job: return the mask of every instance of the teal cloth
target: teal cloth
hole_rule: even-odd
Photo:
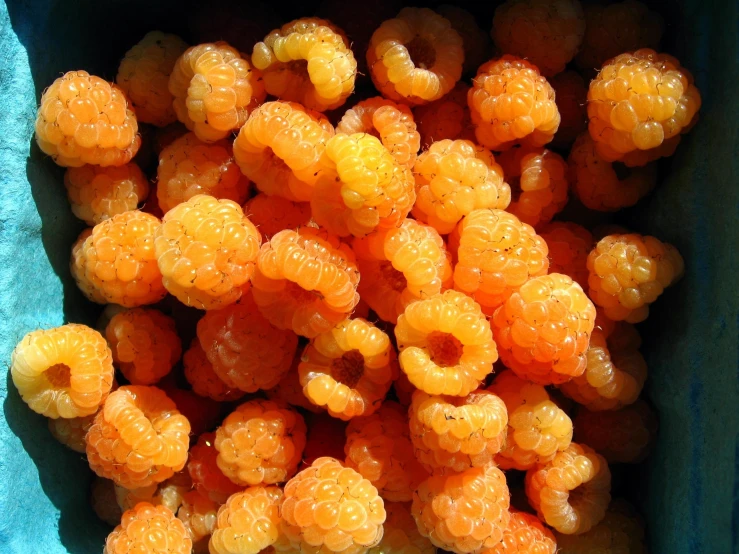
[[[739,478],[737,471],[739,416],[737,253],[739,193],[739,101],[738,5],[730,0],[712,3],[688,0],[679,3],[673,35],[679,38],[675,50],[686,67],[692,68],[704,100],[700,123],[681,144],[659,189],[631,215],[635,228],[674,243],[686,258],[686,277],[657,303],[643,328],[650,374],[647,392],[661,415],[659,440],[637,486],[647,521],[651,553],[739,552]],[[73,322],[93,322],[98,311],[82,300],[68,273],[69,248],[82,227],[68,209],[62,182],[63,171],[42,155],[32,140],[36,105],[43,89],[66,70],[85,69],[110,79],[123,52],[149,29],[177,30],[168,15],[177,2],[109,2],[34,0],[0,2],[0,358],[7,365],[14,345],[27,331]],[[66,450],[49,436],[44,418],[26,409],[8,376],[0,381],[0,553],[100,553],[108,528],[94,517],[88,502],[89,471],[82,456]]]

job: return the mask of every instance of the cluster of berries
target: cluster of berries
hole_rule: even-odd
[[[690,75],[673,56],[657,53],[662,19],[635,0],[584,10],[578,0],[508,0],[495,11],[491,36],[502,56],[489,59],[492,44],[471,15],[458,7],[405,8],[368,32],[341,20],[359,16],[335,2],[336,21],[303,17],[271,31],[247,54],[223,41],[189,46],[177,36],[152,31],[125,54],[114,84],[80,70],[66,73],[44,91],[35,125],[38,146],[67,171],[64,180],[74,214],[91,225],[72,246],[71,273],[87,299],[107,307],[97,330],[77,324],[30,332],[16,345],[11,364],[12,380],[29,408],[47,417],[54,438],[85,456],[96,476],[91,499],[97,515],[115,526],[104,552],[254,554],[259,552],[370,553],[511,553],[642,552],[645,531],[628,506],[611,499],[610,463],[634,463],[645,456],[656,431],[656,418],[640,395],[648,374],[637,329],[654,300],[683,273],[683,258],[669,243],[619,229],[593,233],[577,223],[554,221],[572,195],[588,209],[605,212],[633,205],[656,185],[655,159],[670,155],[696,119],[701,99]],[[152,186],[134,158],[142,143],[139,124],[157,127],[148,134],[159,163]],[[513,509],[505,471],[524,471],[528,512]],[[365,67],[377,92],[339,113],[361,81],[357,67]],[[176,308],[180,304],[203,311],[194,321]],[[195,338],[183,346],[180,327],[189,323]],[[591,82],[565,67],[572,61]]]

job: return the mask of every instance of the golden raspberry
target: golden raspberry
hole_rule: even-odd
[[[154,387],[132,385],[121,387],[110,395],[97,415],[86,437],[87,446],[86,451],[91,469],[100,476],[111,479],[117,484],[128,489],[148,486],[164,481],[183,468],[186,462],[189,443],[190,424],[163,391]]]
[[[467,10],[452,4],[444,4],[437,7],[435,11],[448,20],[453,28],[462,37],[464,54],[463,75],[474,75],[480,65],[489,59],[492,46],[489,36],[477,23],[474,15]]]
[[[576,282],[585,290],[588,282],[587,257],[594,244],[593,235],[585,228],[577,224],[569,222],[552,222],[540,228],[540,236],[547,243],[549,254],[549,270],[553,273],[560,273],[568,276]]]
[[[493,465],[477,468],[472,468],[460,473],[432,476],[422,483],[414,494],[412,513],[416,521],[419,531],[438,547],[460,553],[471,553],[480,552],[499,543],[510,520],[509,505],[510,497],[504,473]]]
[[[360,133],[368,133],[378,138],[398,163],[409,167],[413,166],[420,148],[420,137],[411,110],[406,106],[378,96],[359,102],[344,113],[336,128],[337,133],[351,134]]]
[[[177,205],[199,194],[205,194],[220,199],[228,199],[240,204],[247,200],[250,182],[241,172],[234,160],[231,144],[224,139],[210,144],[203,142],[192,133],[188,133],[173,142],[160,153],[157,174],[157,197],[160,208],[166,213]]]
[[[148,179],[134,162],[119,166],[103,167],[89,165],[71,167],[65,172],[64,181],[72,211],[75,216],[92,226],[121,213],[132,210],[145,201],[149,193]]]
[[[347,439],[344,448],[346,455],[345,466],[356,470],[376,487],[383,500],[391,502],[411,502],[413,492],[426,477],[426,472],[415,457],[409,434],[407,410],[395,402],[387,401],[372,416],[353,418],[346,430]]]
[[[378,91],[387,98],[412,104],[423,104],[439,99],[452,89],[461,76],[464,54],[462,38],[448,20],[428,8],[415,8],[405,7],[395,18],[386,21],[373,33],[367,52],[367,62],[373,82]]]
[[[494,465],[494,457],[500,450],[505,440],[508,419],[506,407],[502,400],[490,392],[482,390],[474,392],[465,397],[431,396],[420,390],[413,392],[409,413],[410,434],[417,458],[430,473],[462,472],[470,468]]]
[[[402,314],[408,304],[418,299],[427,297],[441,292],[442,288],[450,284],[452,273],[451,263],[442,238],[434,228],[410,219],[405,219],[398,228],[378,230],[362,238],[353,240],[353,249],[357,256],[357,262],[361,277],[358,290],[362,298],[380,318],[387,322],[396,323],[398,315]]]
[[[491,33],[497,48],[506,53],[526,59],[539,68],[542,75],[549,77],[561,72],[578,51],[585,32],[585,17],[579,0],[508,0],[496,9]]]
[[[110,350],[101,333],[83,325],[68,324],[63,326],[47,330],[39,330],[28,333],[16,346],[11,355],[10,371],[13,382],[23,400],[34,411],[50,418],[77,418],[94,414],[107,398],[113,384],[113,364]]]
[[[371,415],[379,408],[394,379],[398,374],[396,354],[388,335],[364,319],[351,319],[338,324],[335,328],[317,335],[303,352],[298,368],[300,380],[304,394],[315,405],[325,407],[332,416],[346,421],[354,417]]]
[[[224,41],[193,46],[184,52],[177,61],[169,79],[169,91],[174,97],[174,108],[178,119],[200,139],[207,142],[217,141],[228,136],[232,130],[240,128],[245,122],[250,112],[263,101],[266,95],[260,72],[251,67],[250,63],[240,55],[238,51]]]
[[[356,61],[343,32],[328,21],[317,18],[300,18],[292,21],[269,33],[262,42],[255,44],[252,56],[253,65],[263,71],[264,84],[267,93],[282,100],[299,102],[310,109],[324,111],[340,107],[353,91],[357,70]]]
[[[700,93],[693,83],[693,77],[687,70],[681,67],[678,60],[668,54],[660,54],[650,49],[641,49],[631,53],[621,54],[605,63],[595,79],[591,82],[588,93],[589,132],[596,144],[596,151],[607,161],[623,160],[631,165],[642,165],[663,155],[671,155],[681,134],[687,132],[693,124],[701,105]],[[673,142],[667,152],[660,149],[671,138]],[[628,155],[643,152],[629,163]]]
[[[603,519],[610,500],[611,474],[605,459],[587,446],[572,443],[567,449],[556,454],[552,460],[529,470],[526,475],[526,495],[532,507],[536,509],[541,520],[563,534],[578,534],[586,532],[596,525]]]
[[[454,269],[454,287],[472,297],[482,306],[485,313],[491,315],[496,308],[501,305],[516,291],[531,278],[547,274],[549,264],[547,243],[530,226],[522,222],[514,215],[504,211],[495,209],[474,210],[461,221],[450,240],[458,243],[457,254],[457,263]]]
[[[169,79],[177,60],[189,46],[178,36],[157,31],[148,32],[133,48],[128,51],[118,67],[116,82],[129,98],[139,121],[163,127],[175,122],[177,118],[173,106],[174,97],[168,89]]]
[[[119,313],[112,318],[106,329],[106,338],[113,354],[113,360],[129,382],[135,385],[152,385],[165,376],[179,360],[182,352],[181,342],[176,330],[175,323],[173,319],[154,309],[136,308]]]
[[[260,310],[270,323],[280,329],[291,329],[298,334],[310,338],[330,330],[349,316],[359,300],[356,292],[359,276],[353,252],[335,236],[316,228],[302,227],[296,230],[286,230],[279,232],[263,245],[258,257],[257,268],[253,281],[253,297]]]
[[[56,80],[42,95],[35,124],[36,140],[40,149],[59,165],[65,167],[77,167],[87,164],[106,166],[117,166],[127,164],[136,154],[141,144],[136,116],[129,106],[127,98],[119,87],[81,70],[69,72]]]
[[[200,343],[212,365],[213,370],[222,381],[245,392],[254,392],[275,387],[289,369],[297,348],[298,339],[294,332],[275,328],[263,317],[250,295],[239,303],[207,313],[198,323],[197,332]]]
[[[207,542],[211,534],[216,527],[217,515],[219,505],[208,497],[203,495],[197,490],[187,492],[183,497],[181,504],[176,514],[177,518],[183,523],[193,543],[193,554],[199,553],[197,542],[202,541],[206,543],[202,552],[207,552]]]
[[[598,452],[610,463],[639,463],[647,456],[657,431],[657,418],[644,400],[637,400],[635,403],[615,411],[605,411],[597,412],[586,409],[580,409],[574,420],[575,437],[579,443],[586,444]]]
[[[306,440],[306,427],[302,417],[297,411],[268,400],[251,400],[242,404],[226,418],[216,432],[214,447],[218,450],[217,463],[222,472],[236,484],[244,486],[281,483],[293,476],[301,459]]]
[[[315,405],[304,395],[303,388],[300,382],[298,368],[301,358],[302,352],[298,351],[292,362],[290,369],[282,378],[276,386],[265,391],[267,398],[275,402],[287,404],[294,407],[298,407],[313,413],[322,413],[324,410],[320,407]]]
[[[482,145],[493,150],[499,151],[507,149],[516,144],[521,144],[534,147],[541,147],[551,141],[559,127],[560,117],[555,100],[555,91],[534,65],[525,60],[510,55],[506,55],[496,60],[491,60],[480,67],[468,95],[468,102],[477,140]]]
[[[165,506],[154,506],[146,502],[142,502],[124,513],[120,524],[107,537],[103,554],[118,554],[139,553],[143,554],[163,552],[170,554],[190,554],[192,550],[192,541],[182,522]]]
[[[98,518],[112,527],[116,526],[121,522],[122,512],[116,501],[115,492],[115,486],[113,482],[109,480],[94,476],[91,487],[90,494],[90,503],[93,510]]]
[[[415,188],[410,167],[398,164],[391,154],[376,137],[366,133],[356,133],[351,135],[339,134],[329,140],[326,151],[327,164],[331,171],[335,171],[335,176],[327,175],[317,183],[311,202],[312,217],[318,225],[339,236],[363,236],[375,229],[395,227],[408,215],[415,201]]]
[[[263,237],[268,238],[283,230],[288,229],[294,230],[309,223],[311,219],[310,203],[304,202],[294,202],[278,196],[270,196],[264,193],[260,193],[248,200],[243,208],[245,214],[261,233]]]
[[[492,365],[499,357],[489,324],[477,303],[466,295],[455,290],[442,293],[411,303],[399,317],[395,332],[398,345],[400,366],[412,384],[430,395],[442,395],[465,396],[477,388],[485,377],[492,371]]]
[[[416,185],[418,200],[413,209],[414,217],[429,224],[442,234],[449,234],[458,222],[474,210],[490,208],[504,209],[509,206],[511,199],[511,189],[504,181],[503,171],[490,151],[467,140],[443,140],[434,143],[420,155],[413,168]]]
[[[231,496],[225,504],[218,510],[217,521],[210,542],[210,553],[215,554],[257,554],[261,552],[269,552],[268,548],[278,540],[280,531],[280,507],[283,497],[283,491],[277,487],[254,486]]]
[[[429,148],[432,143],[443,140],[467,140],[475,143],[476,139],[467,100],[467,95],[470,88],[466,83],[459,81],[451,91],[441,98],[431,103],[415,107],[413,111],[416,123],[421,136],[421,144],[423,148]]]
[[[423,536],[419,531],[415,521],[410,512],[410,503],[390,502],[385,502],[387,518],[384,524],[384,534],[382,540],[377,546],[370,548],[367,554],[436,554],[436,548],[429,539]]]
[[[155,238],[156,258],[163,277],[164,285],[169,292],[184,304],[201,309],[217,309],[238,301],[249,287],[262,237],[252,223],[244,215],[240,206],[231,200],[221,200],[205,195],[197,195],[178,205],[166,214]]]
[[[558,550],[558,554],[588,554],[601,551],[605,552],[631,554],[647,554],[644,525],[642,520],[629,505],[622,501],[614,501],[599,524],[595,526],[588,532],[575,535],[568,535],[556,533]]]
[[[244,395],[244,391],[226,383],[217,375],[198,340],[194,340],[188,350],[184,353],[183,362],[185,378],[192,387],[193,392],[200,396],[220,402],[228,402],[237,400]]]
[[[678,251],[671,245],[660,241],[654,237],[635,234],[614,234],[606,236],[598,242],[587,258],[587,266],[590,274],[589,281],[589,293],[594,303],[603,308],[604,314],[607,318],[618,321],[624,320],[630,323],[639,323],[648,317],[650,303],[654,302],[663,291],[682,277],[684,270],[684,262]]]
[[[566,413],[553,402],[544,387],[521,379],[511,371],[507,370],[500,373],[488,389],[505,403],[508,414],[508,422],[507,435],[504,447],[496,458],[497,464],[504,469],[528,470],[538,463],[545,463],[553,459],[557,452],[565,450],[571,443],[573,432],[572,422]]]
[[[319,552],[323,554],[362,554],[379,543],[383,536],[383,525],[386,515],[382,499],[373,485],[353,469],[344,467],[336,459],[326,457],[315,460],[311,466],[300,472],[285,485],[281,514],[283,519],[281,529],[290,546],[275,548],[279,552]]]
[[[192,488],[192,483],[186,472],[180,471],[162,483],[156,483],[134,489],[127,489],[115,483],[115,501],[123,512],[133,509],[136,505],[142,502],[150,503],[155,506],[163,505],[176,514],[182,503],[184,495]]]
[[[86,448],[85,436],[93,421],[94,415],[89,415],[83,417],[48,419],[48,428],[53,437],[59,442],[65,446],[78,453],[84,453]]]
[[[234,156],[242,172],[253,181],[258,189],[266,194],[279,196],[294,201],[310,201],[316,183],[325,170],[325,153],[327,141],[334,135],[334,128],[323,115],[304,108],[300,104],[274,101],[266,103],[254,110],[234,141]]]
[[[519,218],[519,220],[534,227],[549,221],[567,205],[569,184],[567,178],[568,168],[567,164],[558,154],[543,148],[522,147],[508,150],[497,157],[507,182],[511,189],[512,201],[506,210]]]
[[[200,435],[197,442],[190,450],[187,465],[187,470],[193,485],[200,494],[219,504],[224,504],[231,495],[244,489],[235,483],[221,471],[217,463],[218,451],[215,446],[215,433],[210,432]]]
[[[129,211],[114,216],[83,232],[72,248],[71,273],[79,287],[88,299],[101,304],[112,303],[127,307],[133,307],[159,302],[166,294],[154,249],[154,238],[162,223],[154,216],[138,211]]]
[[[556,104],[561,117],[561,121],[551,145],[557,148],[567,149],[579,135],[587,130],[587,97],[588,87],[583,77],[574,71],[565,71],[552,77],[549,81],[556,94]]]
[[[510,509],[510,520],[507,528],[503,533],[503,540],[490,549],[483,550],[481,554],[554,554],[559,552],[558,545],[552,532],[542,524],[538,518],[530,514]]]

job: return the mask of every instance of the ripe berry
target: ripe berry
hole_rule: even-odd
[[[216,374],[199,341],[195,339],[183,357],[184,374],[187,380],[192,387],[193,392],[203,397],[212,399],[219,402],[226,402],[238,400],[245,392],[226,383]]]
[[[329,457],[341,460],[345,458],[345,448],[347,423],[331,416],[325,411],[308,415],[308,431],[304,455],[300,465],[301,470],[312,465],[318,458]]]
[[[593,236],[587,229],[574,223],[566,222],[554,222],[541,227],[539,233],[542,239],[547,243],[549,254],[549,270],[553,273],[560,273],[568,276],[576,282],[585,290],[588,282],[587,257],[594,244]]]
[[[183,495],[182,501],[176,514],[178,519],[183,523],[193,543],[193,554],[197,554],[200,552],[207,552],[207,542],[216,525],[217,513],[219,505],[196,490],[192,490]]]
[[[504,532],[501,542],[489,549],[484,550],[481,554],[555,554],[560,551],[554,536],[550,530],[542,524],[535,515],[510,509],[510,520],[508,526]]]
[[[467,94],[470,88],[466,83],[459,81],[451,91],[438,100],[427,104],[415,107],[413,111],[418,130],[421,136],[421,146],[427,150],[434,142],[444,140],[461,140],[476,141],[474,130],[467,101]]]
[[[225,475],[217,464],[218,451],[215,446],[216,433],[204,433],[199,437],[197,442],[190,450],[187,465],[187,471],[192,481],[192,485],[204,496],[219,504],[225,503],[230,496],[242,490],[242,488]]]
[[[107,537],[103,554],[116,554],[165,552],[173,554],[189,554],[192,550],[192,541],[182,522],[165,506],[154,506],[146,502],[142,502],[124,513],[120,524]]]
[[[385,502],[387,518],[383,525],[384,531],[382,541],[377,545],[369,549],[368,554],[436,554],[436,548],[429,539],[421,534],[410,512],[410,503],[390,502]]]
[[[94,415],[70,418],[48,418],[48,425],[49,431],[56,440],[73,451],[84,454],[86,448],[85,437],[87,432],[93,421]]]
[[[309,223],[311,219],[310,203],[304,202],[293,202],[279,196],[270,196],[264,193],[259,193],[246,202],[243,208],[245,214],[260,232],[262,236],[266,239],[285,229],[295,230]]]
[[[574,535],[568,535],[556,533],[558,550],[558,554],[587,554],[600,551],[634,554],[647,554],[644,525],[641,520],[625,502],[613,501],[601,522],[585,533]]]
[[[265,391],[267,398],[275,402],[287,404],[294,407],[298,407],[310,412],[317,413],[323,413],[323,409],[313,404],[305,395],[303,391],[303,387],[300,383],[298,368],[302,353],[298,352],[293,359],[289,369],[279,382],[279,383],[272,388]]]

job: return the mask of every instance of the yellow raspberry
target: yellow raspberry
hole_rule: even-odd
[[[395,18],[386,21],[373,33],[367,52],[367,62],[373,82],[382,95],[393,100],[414,104],[423,104],[439,99],[452,89],[461,76],[464,54],[462,38],[448,20],[428,8],[403,8]]]
[[[119,66],[116,81],[130,99],[139,121],[163,127],[175,122],[177,118],[173,106],[174,97],[168,88],[169,79],[177,60],[189,46],[178,36],[157,31],[148,32],[133,48],[128,51]]]
[[[460,473],[432,476],[422,483],[414,494],[412,513],[421,534],[427,537],[437,547],[459,553],[475,553],[494,546],[501,541],[510,519],[509,507],[510,497],[504,473],[492,464],[482,468],[472,468]]]
[[[113,482],[109,480],[94,476],[91,487],[90,496],[90,503],[93,510],[98,518],[112,527],[116,526],[121,522],[122,512],[116,501],[115,494],[115,487]]]
[[[367,554],[436,554],[436,548],[429,539],[423,536],[419,531],[415,521],[410,512],[410,503],[390,502],[385,502],[387,518],[384,524],[384,534],[382,540],[377,546],[370,548]]]
[[[504,532],[501,542],[489,549],[483,550],[481,554],[555,554],[560,551],[554,536],[550,530],[544,526],[536,516],[510,509],[510,520],[508,526]]]
[[[571,443],[573,432],[573,425],[568,415],[553,402],[544,387],[521,379],[509,370],[500,373],[488,389],[505,403],[508,413],[508,428],[504,447],[495,459],[502,469],[528,470],[538,463],[545,463],[553,459],[557,452],[565,450]]]
[[[420,155],[413,168],[418,200],[412,211],[416,218],[429,224],[442,234],[449,234],[461,219],[475,210],[489,208],[504,209],[509,206],[511,199],[511,191],[509,185],[505,183],[502,169],[490,151],[467,140],[443,140],[434,143]]]
[[[201,309],[215,309],[237,302],[249,287],[262,237],[252,223],[244,215],[240,206],[229,200],[221,200],[205,195],[197,195],[178,205],[166,214],[155,238],[156,258],[163,277],[164,287],[184,304]]]
[[[182,522],[165,506],[154,506],[146,502],[142,502],[124,513],[120,524],[107,537],[103,554],[113,554],[133,552],[167,552],[167,554],[190,554],[192,550],[192,541]]]
[[[304,202],[294,202],[278,196],[270,196],[264,193],[259,193],[246,202],[243,208],[246,215],[257,228],[264,238],[269,238],[281,231],[287,229],[294,230],[309,223],[311,219],[310,203]]]
[[[279,552],[296,552],[311,551],[323,554],[362,554],[379,543],[383,536],[383,524],[386,518],[383,501],[374,486],[353,469],[344,467],[336,459],[324,457],[316,459],[311,466],[300,472],[285,485],[281,514],[283,519],[281,529],[289,545],[275,548]]]
[[[73,451],[84,454],[86,448],[85,437],[87,432],[93,421],[94,415],[89,415],[84,417],[48,419],[48,428],[53,437],[59,442]]]
[[[292,329],[295,333],[310,338],[330,330],[349,316],[359,300],[356,290],[359,278],[353,251],[336,237],[322,230],[309,227],[302,227],[297,230],[285,230],[276,234],[261,247],[257,262],[257,269],[253,281],[253,296],[262,313],[273,326],[282,329]]]
[[[99,332],[83,325],[69,324],[48,330],[39,330],[28,333],[16,346],[11,355],[10,372],[13,382],[21,397],[33,411],[50,418],[77,418],[94,414],[104,402],[111,389],[113,381],[112,355],[104,338]]]
[[[181,506],[185,494],[192,489],[193,484],[186,471],[180,471],[165,481],[133,489],[127,489],[115,483],[115,500],[122,511],[126,511],[132,509],[141,502],[146,502],[156,506],[163,505],[176,514]]]
[[[569,148],[578,136],[587,130],[587,97],[588,87],[582,76],[576,72],[571,70],[562,72],[548,80],[556,94],[556,104],[561,117],[561,121],[557,132],[551,144],[556,148],[565,150]]]
[[[388,335],[364,319],[351,319],[341,323],[331,330],[317,335],[303,352],[298,369],[304,394],[313,404],[326,407],[330,415],[339,419],[348,420],[354,417],[371,415],[379,408],[394,379],[398,373],[396,355]]]
[[[508,418],[505,403],[491,392],[480,390],[463,397],[433,396],[417,389],[413,394],[409,411],[410,433],[417,458],[430,473],[461,472],[474,467],[483,467],[494,463],[494,457],[501,449],[505,440]]]
[[[218,457],[219,453],[215,446],[216,433],[208,432],[200,435],[195,445],[190,449],[187,466],[187,472],[191,479],[193,487],[203,495],[220,505],[226,502],[230,495],[241,491],[243,487],[238,485],[222,472],[218,465]]]
[[[135,162],[119,166],[103,167],[89,165],[71,167],[65,172],[64,181],[72,211],[75,216],[92,226],[116,215],[136,209],[149,196],[149,186],[147,178]]]
[[[263,41],[256,44],[252,54],[252,63],[263,72],[266,92],[282,100],[299,102],[308,108],[324,111],[336,108],[343,104],[353,91],[357,70],[357,63],[342,31],[326,20],[315,18],[300,18],[292,21],[269,33]]]
[[[170,92],[174,97],[174,108],[178,119],[200,139],[207,142],[217,141],[228,136],[232,130],[240,128],[245,122],[250,112],[259,104],[264,101],[265,93],[261,73],[253,68],[247,60],[242,57],[238,51],[225,42],[199,44],[190,48],[179,57],[170,76],[168,87]]]
[[[234,156],[242,172],[253,181],[258,189],[266,194],[280,196],[289,200],[305,202],[311,199],[315,185],[326,169],[325,151],[328,140],[334,136],[334,128],[323,115],[304,108],[298,104],[290,102],[267,102],[252,112],[234,142]]]
[[[586,291],[588,278],[587,258],[594,243],[593,235],[585,228],[574,223],[566,222],[554,222],[544,226],[540,230],[540,236],[547,243],[549,254],[549,270],[553,273],[560,273],[568,276],[579,284]]]
[[[298,407],[313,413],[322,413],[324,410],[320,407],[315,405],[304,395],[303,388],[300,382],[298,368],[302,353],[299,351],[294,358],[290,368],[277,385],[272,388],[265,391],[267,398],[275,402],[287,404],[294,407]]]
[[[556,533],[558,554],[587,554],[600,551],[615,553],[634,554],[647,554],[644,525],[641,519],[627,503],[622,501],[613,501],[601,522],[587,532],[574,535]]]
[[[210,398],[219,402],[226,402],[238,400],[245,393],[234,385],[227,384],[217,375],[198,340],[194,340],[189,348],[185,353],[183,357],[184,374],[194,393],[206,398]]]
[[[682,277],[684,270],[684,262],[678,251],[671,244],[663,243],[654,237],[635,234],[614,234],[606,236],[598,242],[587,258],[587,266],[590,274],[589,281],[589,293],[595,304],[603,308],[604,314],[607,318],[618,321],[624,320],[630,323],[642,322],[648,316],[649,306],[664,290]]]
[[[489,59],[492,46],[489,36],[477,23],[474,15],[467,10],[452,4],[442,4],[434,10],[449,21],[453,29],[457,31],[463,40],[464,57],[463,74],[468,75],[474,75],[480,65]]]
[[[400,366],[412,384],[430,395],[466,396],[478,387],[482,381],[492,370],[492,365],[498,358],[497,348],[488,322],[477,303],[465,294],[455,291],[447,291],[442,293],[411,303],[399,317],[395,332],[398,345]]]
[[[459,81],[451,91],[441,98],[431,103],[415,107],[413,111],[418,130],[421,136],[421,146],[427,149],[435,142],[443,140],[467,140],[475,143],[476,139],[467,100],[467,95],[470,88],[466,83]]]
[[[136,154],[141,144],[136,116],[129,106],[127,98],[120,88],[84,71],[71,71],[56,80],[42,95],[35,124],[36,140],[40,149],[59,165],[65,167],[77,167],[87,164],[106,166],[117,166],[127,164]]]
[[[193,554],[197,553],[199,548],[195,545],[200,541],[207,542],[216,525],[217,515],[219,505],[209,498],[196,490],[192,490],[183,495],[182,501],[176,515],[179,520],[183,523],[193,543]],[[203,551],[207,553],[207,543]]]
[[[477,140],[482,145],[493,150],[499,151],[507,149],[516,144],[537,147],[543,146],[552,140],[559,127],[560,117],[555,100],[555,91],[534,65],[525,60],[510,55],[506,55],[501,58],[487,62],[478,69],[477,75],[473,80],[473,86],[468,93],[468,102]]]
[[[454,270],[454,287],[473,297],[489,315],[531,278],[547,274],[549,264],[547,243],[530,226],[522,222],[513,214],[498,209],[473,210],[461,221],[450,240],[458,243],[456,264]]]

